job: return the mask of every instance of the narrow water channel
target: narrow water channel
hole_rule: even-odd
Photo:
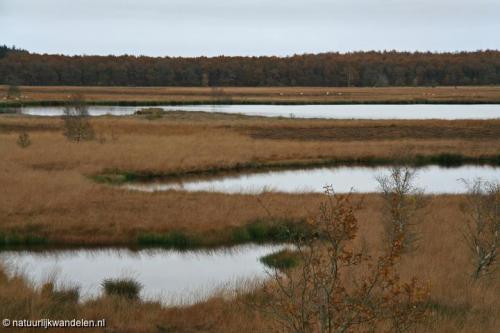
[[[233,114],[239,114],[251,116],[276,117],[298,118],[307,119],[315,118],[326,119],[411,119],[415,120],[422,119],[446,119],[450,120],[461,119],[500,119],[500,105],[490,104],[463,105],[429,104],[387,105],[354,104],[356,105],[216,105],[154,106],[168,111],[191,111],[214,112]],[[89,106],[89,115],[94,116],[101,116],[105,115],[124,116],[131,115],[145,106]],[[46,116],[63,116],[64,107],[23,107],[20,112],[25,115]]]
[[[208,251],[189,251],[183,252],[161,249],[133,251],[126,249],[70,250],[44,251],[40,252],[26,251],[0,251],[0,260],[11,274],[18,271],[39,287],[53,276],[60,285],[79,286],[82,300],[96,297],[102,293],[101,283],[107,278],[133,278],[143,285],[141,299],[157,300],[166,305],[175,305],[192,304],[214,294],[221,288],[235,288],[246,281],[267,278],[266,268],[260,261],[261,257],[282,249],[284,246],[272,245],[246,245],[233,248]]]
[[[378,192],[380,187],[376,177],[390,175],[390,167],[324,167],[320,168],[297,170],[285,170],[234,175],[204,179],[191,179],[165,182],[131,183],[122,186],[127,189],[132,190],[150,192],[171,190],[197,192],[201,191],[218,192],[234,194],[240,193],[249,194],[256,194],[267,191],[294,193],[309,192],[323,192],[325,185],[331,185],[337,193],[345,193],[353,191],[363,193]],[[429,194],[453,194],[466,192],[466,187],[463,181],[479,178],[486,181],[500,181],[500,168],[488,166],[463,166],[450,168],[435,166],[417,168],[415,184]]]

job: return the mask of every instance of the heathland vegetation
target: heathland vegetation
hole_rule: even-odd
[[[500,164],[500,120],[386,120],[382,121],[310,120],[265,118],[195,112],[162,112],[156,109],[126,117],[87,117],[81,100],[73,99],[65,116],[58,118],[5,114],[0,116],[0,247],[25,247],[103,245],[188,247],[227,245],[247,242],[292,241],[303,251],[298,258],[293,250],[262,259],[283,271],[264,285],[249,286],[236,293],[227,291],[192,306],[168,307],[138,298],[141,282],[127,279],[102,281],[103,294],[98,299],[79,301],[79,289],[61,287],[50,281],[36,288],[18,275],[7,274],[7,267],[0,267],[0,318],[67,318],[106,319],[109,332],[243,332],[293,331],[351,332],[376,325],[381,330],[404,332],[410,328],[417,332],[496,332],[500,316],[499,281],[494,275],[498,245],[498,187],[473,183],[469,195],[421,195],[409,169],[395,169],[390,178],[381,179],[383,194],[352,194],[347,198],[322,194],[265,192],[257,195],[172,191],[149,193],[128,191],[109,184],[135,178],[172,177],[285,166],[331,165],[337,163],[389,164],[393,163],[457,165],[464,162]]]
[[[495,85],[500,84],[500,51],[486,51],[451,53],[374,52],[307,54],[288,57],[221,57],[173,58],[169,57],[157,58],[142,56],[73,56],[38,54],[0,46],[0,84],[37,85],[136,86],[189,86],[193,87],[214,86],[324,86],[335,87],[418,86]]]
[[[270,167],[321,165],[337,163],[365,163],[372,164],[410,161],[415,164],[436,163],[451,165],[465,162],[497,164],[500,147],[498,121],[467,120],[459,121],[353,121],[274,119],[215,114],[171,112],[153,121],[142,116],[124,117],[99,117],[88,119],[97,139],[75,143],[64,138],[64,119],[7,115],[0,117],[1,182],[2,186],[0,205],[2,239],[14,239],[21,243],[46,239],[50,242],[84,244],[128,244],[151,238],[157,243],[162,239],[172,239],[168,232],[188,233],[196,239],[203,235],[203,241],[212,245],[222,238],[231,244],[232,230],[269,217],[254,196],[213,193],[187,193],[171,191],[163,193],[146,194],[127,191],[95,182],[96,177],[100,181],[155,176],[177,176]],[[277,219],[284,217],[295,221],[300,220],[316,195],[287,195],[276,193],[266,193],[260,198]],[[28,135],[31,144],[23,149],[17,144],[21,133]],[[247,230],[236,238],[251,239]]]
[[[463,206],[461,213],[456,203],[460,206],[466,202],[465,197],[446,196],[432,199],[427,207],[412,216],[418,223],[419,240],[417,248],[413,252],[401,251],[405,235],[399,232],[399,223],[392,224],[399,235],[393,242],[383,236],[387,231],[381,221],[380,208],[373,204],[374,195],[369,202],[354,196],[341,196],[328,194],[309,202],[314,205],[320,204],[319,212],[311,210],[308,221],[313,237],[298,233],[292,233],[298,260],[292,265],[279,266],[281,273],[274,271],[270,272],[271,281],[245,286],[238,292],[230,291],[223,292],[192,306],[184,307],[163,307],[160,303],[142,300],[137,296],[142,286],[137,281],[126,279],[105,280],[102,284],[103,294],[96,299],[79,302],[79,288],[59,286],[49,279],[42,287],[34,288],[19,274],[9,274],[0,266],[0,316],[7,318],[36,318],[49,317],[61,319],[82,318],[98,320],[105,318],[107,325],[106,331],[129,332],[266,332],[276,331],[297,332],[354,332],[375,327],[386,332],[497,332],[499,315],[498,280],[489,275],[479,279],[474,275],[474,263],[460,228],[469,220],[465,214],[474,211],[475,206]],[[393,202],[392,210],[406,209],[399,205],[398,187],[394,186],[391,193],[397,197]],[[487,203],[493,198],[497,209],[500,203],[497,190],[496,196],[487,196]],[[103,329],[86,329],[90,332],[102,332]],[[403,197],[411,200],[413,194],[409,193]],[[282,255],[287,257],[290,262],[290,252]],[[482,190],[490,188],[479,185]]]

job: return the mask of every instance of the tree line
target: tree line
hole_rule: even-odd
[[[37,85],[145,86],[340,86],[344,87],[401,86],[472,85],[493,85],[500,84],[500,52],[492,50],[454,53],[406,52],[389,51],[379,52],[329,53],[296,55],[288,57],[263,56],[259,57],[154,57],[125,55],[121,56],[74,56],[39,54],[5,46],[0,46],[0,84]]]

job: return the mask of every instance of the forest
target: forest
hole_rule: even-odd
[[[384,51],[380,52],[328,53],[295,55],[287,57],[266,56],[254,57],[227,57],[229,56],[187,58],[183,57],[155,57],[126,55],[120,56],[73,56],[31,53],[14,47],[0,46],[0,84],[23,85],[114,86],[303,86],[366,87],[391,86],[433,86],[496,85],[500,84],[500,51],[489,50],[470,52],[445,53]]]

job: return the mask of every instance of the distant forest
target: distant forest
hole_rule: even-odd
[[[35,54],[19,49],[0,46],[0,84],[37,85],[138,86],[343,86],[366,87],[381,86],[500,85],[500,51],[486,51],[451,53],[370,52],[309,54],[280,57],[267,56],[259,57],[199,57],[193,58],[171,57],[121,56],[74,56]]]

